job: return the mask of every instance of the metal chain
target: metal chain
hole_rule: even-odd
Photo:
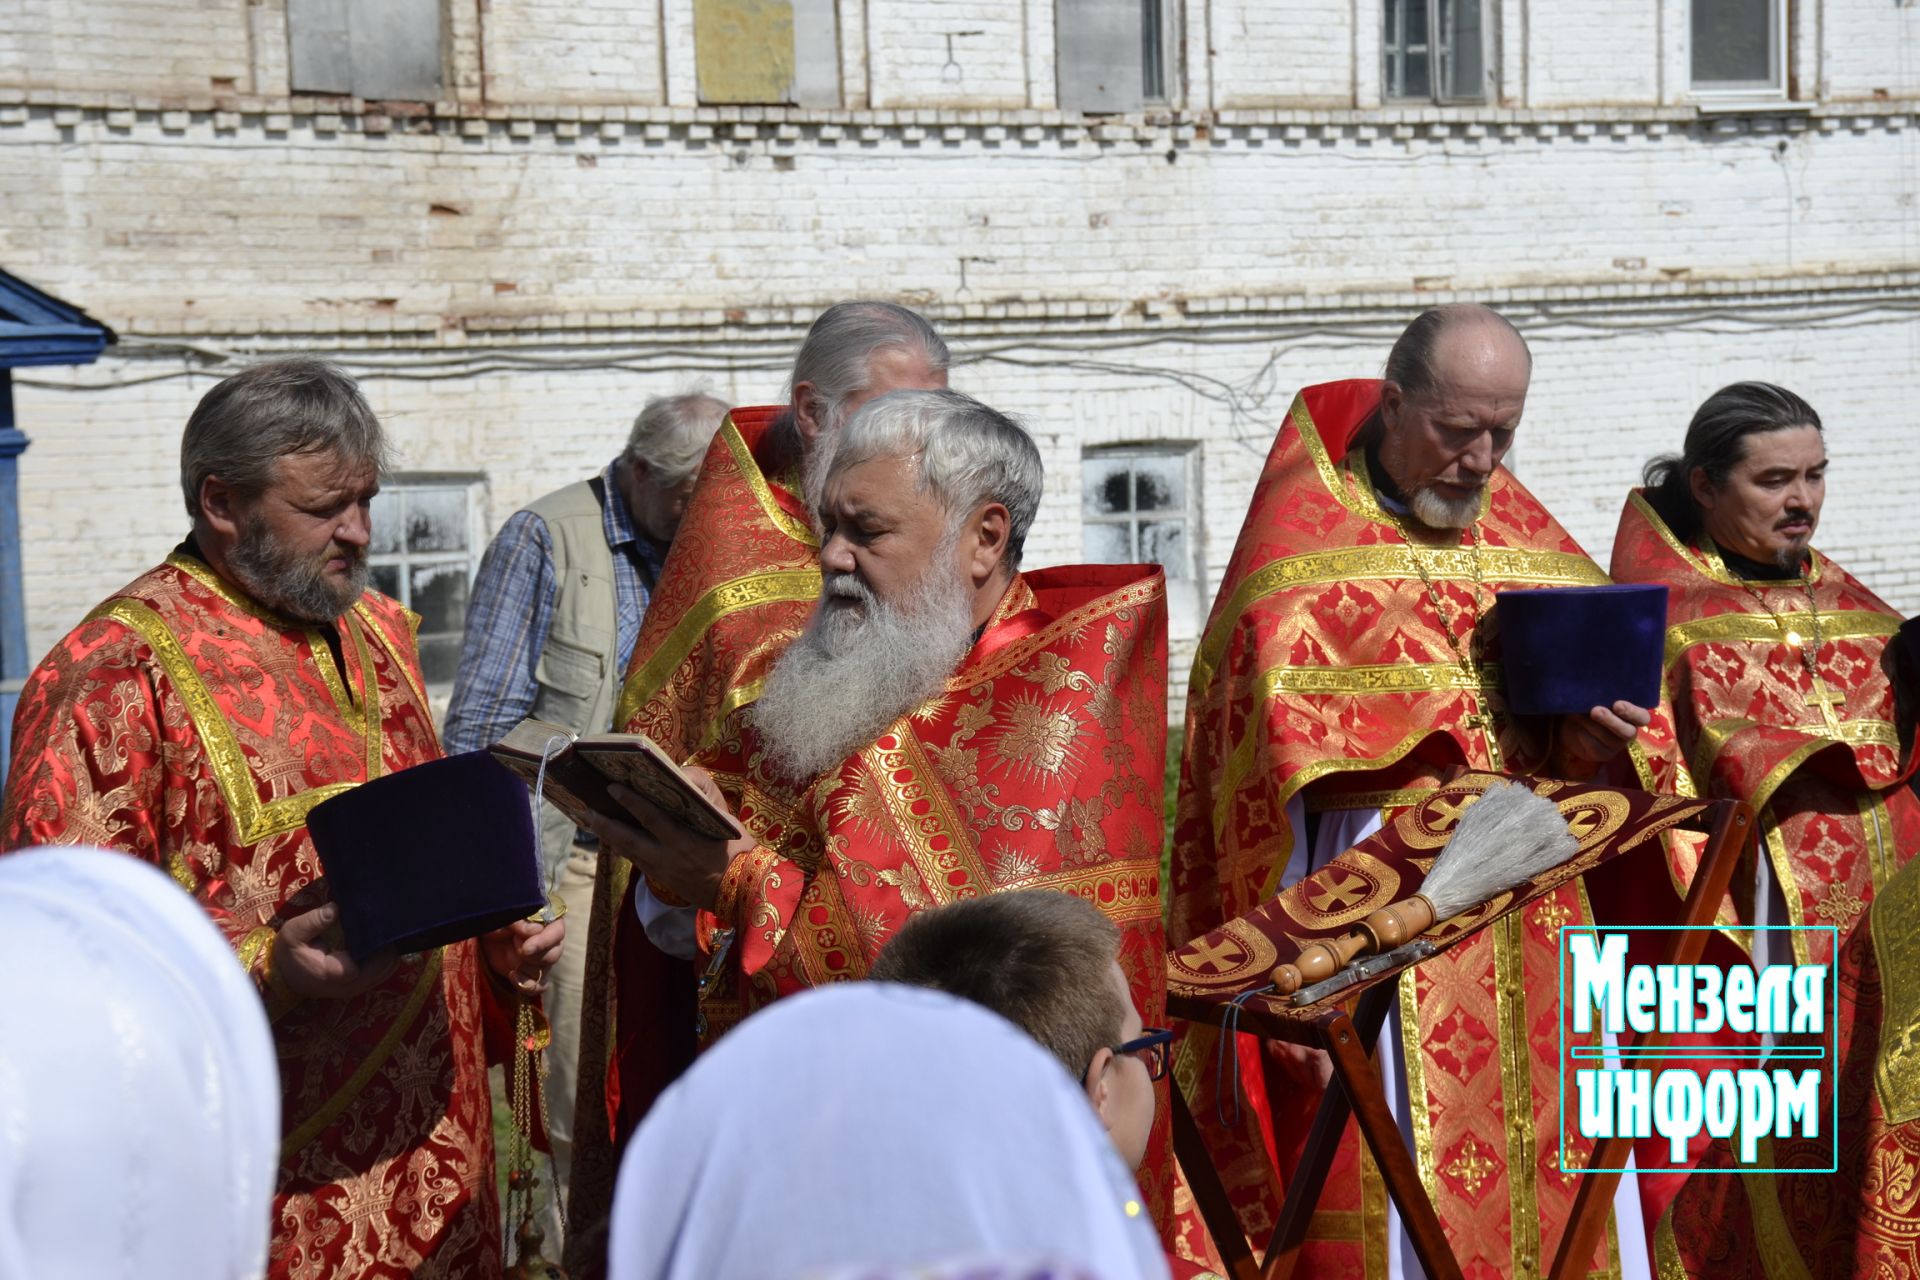
[[[1486,692],[1479,664],[1472,654],[1474,636],[1468,635],[1464,646],[1419,549],[1398,514],[1383,503],[1379,505],[1401,537],[1428,596],[1448,645],[1471,684],[1476,713],[1467,719],[1468,725],[1480,728],[1491,768],[1498,770],[1504,768],[1504,756],[1497,739],[1494,718],[1485,705]],[[1480,529],[1477,520],[1469,526],[1472,548],[1473,609],[1476,623],[1484,617]]]

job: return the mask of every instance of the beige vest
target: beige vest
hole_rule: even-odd
[[[550,534],[556,585],[552,624],[535,671],[537,690],[530,716],[560,725],[579,735],[609,730],[622,674],[617,668],[618,608],[613,552],[606,540],[602,503],[607,499],[597,479],[575,483],[538,499],[526,508],[542,518]],[[549,878],[569,854],[575,831],[573,823],[550,806],[543,809],[542,844]]]

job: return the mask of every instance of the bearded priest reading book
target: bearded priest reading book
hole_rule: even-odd
[[[705,1044],[769,1001],[816,985],[866,976],[872,957],[914,911],[1010,888],[1053,888],[1088,898],[1119,925],[1132,999],[1149,1022],[1164,1008],[1164,953],[1158,894],[1159,822],[1165,731],[1165,616],[1163,575],[1151,566],[1092,566],[1020,572],[1021,550],[1042,494],[1042,461],[1026,430],[993,409],[952,391],[900,391],[871,401],[830,439],[815,469],[822,587],[804,631],[780,653],[754,699],[729,712],[692,759],[751,834],[732,842],[696,838],[629,791],[632,821],[597,823],[605,847],[630,859],[658,896],[688,903],[702,990],[696,1017]],[[1166,1201],[1171,1146],[1161,1125],[1140,1177]],[[739,539],[788,537],[765,516],[736,530]],[[615,1067],[624,1072],[646,1045],[629,1041]]]

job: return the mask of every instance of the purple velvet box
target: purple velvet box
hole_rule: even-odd
[[[443,758],[374,780],[320,803],[308,814],[308,824],[350,953],[360,961],[389,946],[406,955],[475,937],[540,911],[545,904],[536,837],[524,782],[484,751]]]
[[[1665,585],[1607,585],[1498,592],[1497,607],[1503,680],[1509,710],[1519,714],[1580,714],[1622,699],[1650,709],[1660,698],[1668,591]]]

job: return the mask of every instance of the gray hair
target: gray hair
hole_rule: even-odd
[[[833,426],[847,398],[871,386],[873,357],[884,350],[897,349],[920,352],[932,372],[946,371],[952,359],[947,345],[927,319],[905,307],[884,301],[860,300],[831,305],[816,318],[798,352],[787,389],[790,404],[800,383],[808,383],[826,408],[825,421]]]
[[[1386,363],[1384,376],[1411,397],[1432,391],[1439,381],[1433,362],[1433,351],[1441,334],[1455,325],[1473,323],[1493,326],[1510,333],[1527,357],[1529,368],[1532,362],[1531,352],[1524,338],[1510,321],[1492,309],[1476,303],[1454,303],[1429,309],[1415,318],[1396,341]]]
[[[241,496],[251,498],[263,493],[274,481],[278,459],[292,455],[332,452],[351,462],[370,463],[382,477],[389,469],[388,446],[381,426],[354,379],[335,365],[312,358],[289,358],[258,363],[217,383],[199,402],[186,424],[181,445],[181,484],[188,515],[197,520],[201,514],[199,497],[202,483],[215,475]]]
[[[1027,430],[1017,421],[964,394],[950,390],[906,391],[891,392],[866,403],[834,436],[822,474],[826,479],[876,457],[917,457],[921,460],[919,488],[934,495],[955,523],[984,503],[1000,503],[1010,512],[1010,528],[1004,565],[1016,571],[1043,492],[1044,474],[1040,453]]]
[[[645,466],[649,483],[660,489],[675,488],[697,472],[714,435],[731,407],[707,394],[689,393],[649,399],[635,420],[622,456],[625,462]]]

